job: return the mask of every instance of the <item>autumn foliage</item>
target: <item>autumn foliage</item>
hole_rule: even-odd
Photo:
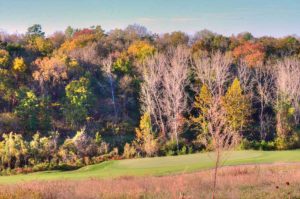
[[[235,58],[241,59],[247,63],[249,67],[254,67],[258,66],[262,64],[265,58],[265,54],[263,46],[260,44],[258,43],[246,42],[238,46],[233,50],[233,54]]]

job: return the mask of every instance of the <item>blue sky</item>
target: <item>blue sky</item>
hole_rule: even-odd
[[[300,0],[0,0],[0,29],[9,32],[16,32],[21,33],[25,32],[27,27],[33,24],[37,23],[42,25],[44,30],[48,34],[58,30],[64,30],[69,24],[73,27],[88,27],[92,25],[100,25],[107,31],[114,28],[123,28],[130,24],[137,23],[146,26],[150,31],[160,33],[180,30],[191,34],[198,30],[207,29],[227,35],[235,34],[240,32],[247,31],[252,32],[255,36],[270,35],[277,37],[294,34],[300,35]]]

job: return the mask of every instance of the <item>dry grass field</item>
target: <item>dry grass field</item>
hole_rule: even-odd
[[[210,169],[205,171],[157,177],[123,177],[112,179],[93,179],[79,180],[49,181],[41,182],[37,181],[0,186],[0,199],[53,199],[60,198],[64,199],[103,198],[160,198],[211,198],[211,193],[212,173]],[[225,167],[220,170],[219,175],[217,198],[241,198],[245,199],[266,198],[279,199],[288,198],[300,198],[300,164],[296,163],[292,164],[284,163],[280,164],[250,165]]]

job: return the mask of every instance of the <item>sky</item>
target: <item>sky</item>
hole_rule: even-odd
[[[280,37],[293,34],[300,35],[300,0],[0,0],[0,31],[5,31],[11,33],[24,33],[28,27],[34,24],[41,24],[44,31],[48,34],[58,30],[63,30],[69,25],[75,28],[89,27],[93,25],[100,25],[107,31],[116,28],[125,28],[127,25],[135,23],[146,26],[151,32],[160,33],[176,31],[183,31],[190,34],[205,29],[225,35],[230,35],[248,31],[257,36],[269,36]]]

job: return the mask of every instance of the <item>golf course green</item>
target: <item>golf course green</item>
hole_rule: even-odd
[[[109,161],[94,165],[86,166],[74,171],[47,171],[28,174],[24,174],[9,176],[0,176],[0,184],[4,184],[17,183],[36,180],[79,180],[89,178],[111,178],[125,176],[156,176],[180,173],[191,172],[203,169],[208,169],[213,167],[213,153],[198,153],[194,154],[177,156],[160,157],[148,158],[134,159]],[[285,163],[300,162],[300,150],[293,150],[289,151],[235,151],[227,154],[223,165],[263,164],[264,163]]]

